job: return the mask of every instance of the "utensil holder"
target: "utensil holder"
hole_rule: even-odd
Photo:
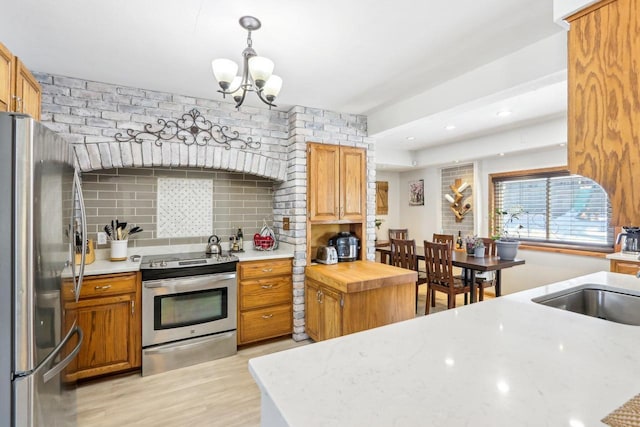
[[[127,250],[128,240],[111,240],[111,248],[110,261],[125,261],[127,258]]]

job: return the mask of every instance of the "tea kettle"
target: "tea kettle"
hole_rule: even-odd
[[[631,227],[625,226],[621,228],[623,228],[624,232],[618,234],[616,241],[616,244],[620,244],[621,240],[623,236],[625,237],[624,242],[622,246],[622,252],[625,253],[637,254],[640,253],[640,227]]]
[[[217,235],[213,235],[209,237],[208,241],[208,245],[206,251],[207,254],[221,254],[222,252],[220,241],[219,237]]]

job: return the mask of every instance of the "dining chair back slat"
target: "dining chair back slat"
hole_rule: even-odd
[[[390,241],[393,239],[407,240],[408,238],[408,229],[404,228],[402,229],[390,229],[388,230],[389,240]]]
[[[417,271],[417,260],[415,240],[391,239],[391,265],[412,270]]]
[[[450,245],[452,248],[454,241],[454,237],[453,235],[445,234],[441,234],[433,233],[433,235],[432,242],[441,243],[446,243]]]

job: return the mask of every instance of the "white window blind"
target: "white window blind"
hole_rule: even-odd
[[[519,177],[493,178],[494,204],[494,212],[506,212],[506,214],[494,214],[494,230],[498,233],[505,233],[524,241],[563,245],[573,245],[605,250],[613,248],[613,229],[610,225],[611,213],[611,206],[606,193],[596,182],[582,176],[556,173],[548,173]]]

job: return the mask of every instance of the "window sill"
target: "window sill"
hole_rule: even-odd
[[[613,249],[607,252],[584,249],[570,248],[554,246],[549,246],[537,245],[529,244],[522,242],[518,249],[558,253],[572,255],[586,256],[605,259],[607,254],[614,253]]]

